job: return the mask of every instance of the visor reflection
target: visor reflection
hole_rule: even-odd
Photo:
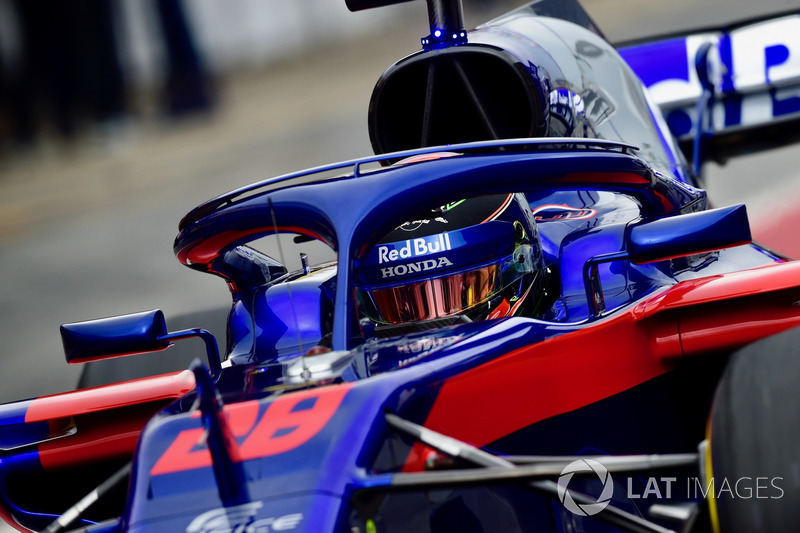
[[[489,299],[498,291],[501,280],[499,265],[492,265],[480,269],[451,275],[398,287],[370,290],[372,299],[379,315],[378,320],[385,323],[394,324],[445,317],[464,311]]]

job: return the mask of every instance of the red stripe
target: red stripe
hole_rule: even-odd
[[[585,182],[590,183],[608,183],[648,184],[652,181],[649,178],[633,172],[577,172],[567,174],[562,178],[558,178],[545,181]]]
[[[442,387],[424,425],[431,429],[478,446],[483,446],[535,423],[560,414],[566,413],[617,394],[665,373],[670,369],[663,359],[654,358],[650,329],[637,321],[636,312],[631,310],[600,324],[522,348],[447,380]],[[409,457],[406,469],[410,470],[423,465],[410,465],[425,456],[425,451],[418,446]]]
[[[304,228],[291,226],[263,226],[242,230],[226,230],[180,250],[177,254],[178,260],[184,264],[196,263],[201,264],[208,264],[214,260],[222,249],[234,242],[243,240],[256,235],[283,233],[294,233],[301,234],[326,243],[330,244],[319,235]]]
[[[45,470],[50,471],[66,468],[74,468],[79,466],[96,464],[109,460],[130,458],[133,454],[141,430],[145,424],[164,403],[147,404],[121,411],[116,410],[105,413],[85,415],[76,419],[78,431],[75,435],[42,443],[38,448],[40,463]]]
[[[147,402],[158,401],[181,397],[194,388],[194,377],[190,371],[139,379],[110,385],[38,398],[33,400],[25,416],[25,422],[34,422],[74,416],[124,407],[132,406]]]
[[[426,427],[478,446],[483,446],[540,421],[581,408],[632,388],[669,371],[675,358],[722,349],[732,349],[800,323],[800,314],[791,304],[795,301],[793,289],[800,286],[800,262],[789,262],[682,282],[647,299],[619,315],[578,331],[521,348],[445,381],[425,423]],[[421,469],[428,449],[418,445],[411,451],[404,470]]]
[[[482,222],[482,223],[493,220],[505,211],[505,210],[511,202],[514,194],[509,194],[500,207],[493,213]]]

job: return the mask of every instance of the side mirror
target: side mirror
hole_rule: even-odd
[[[669,259],[741,245],[749,243],[752,239],[745,204],[669,217],[638,224],[631,228],[626,239],[627,251],[632,262],[639,264]]]
[[[200,337],[205,343],[210,367],[214,375],[218,375],[221,368],[221,362],[216,340],[210,332],[202,329],[192,329],[168,333],[164,316],[160,309],[143,312],[62,325],[60,330],[67,363],[74,364],[83,363],[130,355],[164,350],[172,345],[172,341],[193,337]]]
[[[625,249],[617,252],[595,256],[585,262],[583,272],[586,296],[592,319],[600,316],[606,309],[599,274],[598,265],[614,261],[627,260],[636,264],[641,264],[677,258],[750,243],[752,239],[745,204],[668,217],[639,223],[630,227],[625,236]]]

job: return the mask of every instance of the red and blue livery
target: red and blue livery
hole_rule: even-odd
[[[458,0],[428,0],[431,33],[422,38],[422,50],[397,62],[380,77],[373,94],[368,122],[375,155],[269,179],[224,194],[195,208],[180,221],[173,253],[185,266],[223,278],[232,296],[223,346],[204,328],[170,331],[160,310],[62,325],[66,362],[91,366],[107,358],[123,369],[141,353],[161,351],[186,338],[199,337],[206,350],[190,363],[176,361],[176,371],[138,378],[0,406],[0,517],[21,531],[146,532],[310,532],[585,531],[684,532],[793,531],[800,522],[796,473],[800,432],[799,389],[800,264],[753,241],[744,205],[713,208],[702,186],[702,161],[779,143],[800,118],[792,88],[800,83],[797,13],[613,47],[576,2],[538,0],[467,32]],[[291,234],[301,247],[313,240],[328,246],[332,260],[313,263],[304,253],[300,270],[288,270],[277,234]],[[346,0],[351,10],[389,5],[394,0]]]

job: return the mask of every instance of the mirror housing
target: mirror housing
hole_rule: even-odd
[[[162,310],[153,310],[144,312],[61,325],[60,331],[67,363],[76,364],[141,353],[160,351],[169,347],[171,343],[162,338],[168,334],[165,319]]]
[[[631,262],[641,264],[697,254],[750,243],[752,239],[745,205],[740,205],[663,218],[638,224],[630,228],[626,238],[626,246]]]
[[[172,346],[172,341],[193,337],[199,337],[205,342],[209,365],[214,376],[218,375],[221,368],[221,361],[216,340],[211,333],[203,329],[191,329],[168,333],[163,312],[159,309],[143,312],[61,325],[60,331],[67,364],[77,364],[136,354],[160,351]]]
[[[597,318],[606,311],[605,301],[599,275],[598,265],[615,261],[627,260],[635,264],[640,264],[673,259],[751,243],[752,239],[745,204],[732,206],[680,215],[671,216],[638,223],[628,227],[625,237],[625,249],[617,252],[595,256],[586,261],[583,268],[585,290],[591,318]]]

